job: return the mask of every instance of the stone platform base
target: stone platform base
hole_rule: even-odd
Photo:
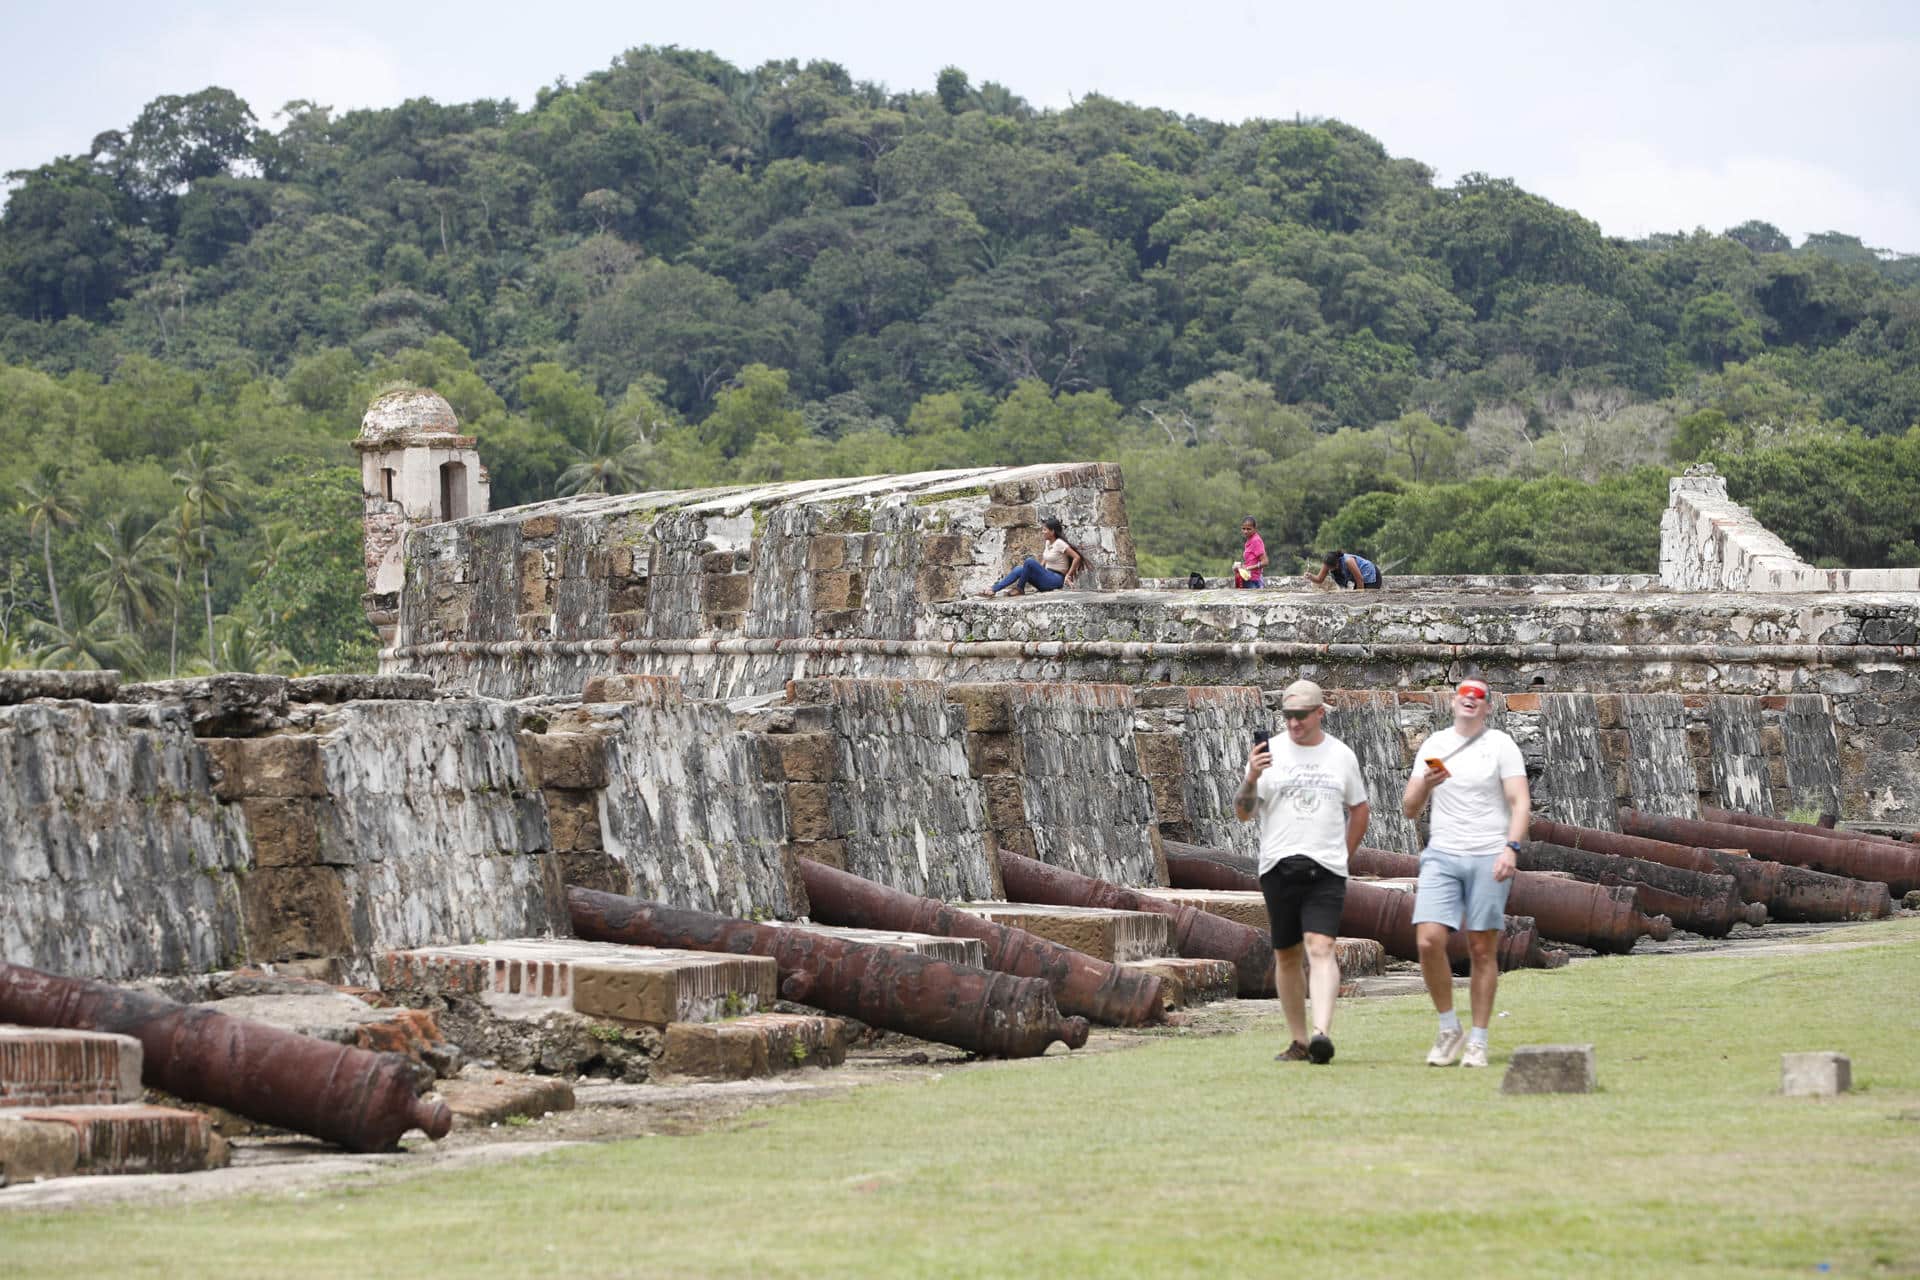
[[[1258,891],[1148,888],[1138,891],[1167,902],[1209,912],[1264,932],[1270,929],[1264,898]],[[1340,937],[1336,939],[1336,951],[1345,981],[1383,974],[1386,958],[1383,945],[1374,939]]]
[[[760,1013],[716,1023],[674,1023],[666,1028],[664,1049],[659,1064],[661,1071],[708,1079],[737,1079],[764,1076],[808,1066],[820,1067],[840,1065],[846,1057],[848,1030],[844,1021],[828,1016]]]
[[[952,963],[984,967],[984,947],[979,939],[826,925],[814,923],[795,924],[779,921],[769,921],[774,925],[803,929],[826,936],[864,944],[896,947]]]
[[[197,1113],[140,1104],[8,1109],[0,1112],[0,1181],[11,1182],[76,1175],[192,1172],[225,1166],[230,1158],[227,1143],[214,1132],[207,1118]]]
[[[777,964],[770,958],[639,947],[564,939],[529,938],[385,953],[377,966],[383,990],[409,994],[460,994],[482,997],[497,1014],[532,1017],[554,1009],[654,1026],[677,1022],[704,1022],[770,1007],[777,995]]]
[[[1064,906],[988,902],[954,903],[958,908],[1004,926],[1022,929],[1055,943],[1108,962],[1118,963],[1167,956],[1171,950],[1168,918],[1154,913]]]
[[[1158,957],[1142,960],[1123,962],[1124,967],[1158,976],[1163,979],[1162,992],[1168,1008],[1177,1009],[1219,1000],[1236,998],[1238,989],[1237,971],[1232,961],[1220,959]]]
[[[142,1048],[138,1041],[128,1036],[91,1031],[0,1025],[0,1108],[100,1105],[137,1102],[143,1098],[141,1082]]]
[[[452,1111],[459,1125],[482,1127],[505,1122],[514,1117],[537,1118],[549,1112],[572,1110],[575,1104],[573,1088],[568,1082],[551,1077],[528,1076],[468,1066],[457,1077],[437,1083],[436,1090]]]

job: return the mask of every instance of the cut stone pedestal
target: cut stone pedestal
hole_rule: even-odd
[[[1592,1093],[1597,1084],[1594,1046],[1589,1045],[1536,1045],[1515,1047],[1501,1087],[1504,1094]]]
[[[142,1046],[133,1037],[92,1031],[0,1025],[0,1108],[96,1105],[137,1102],[144,1096],[141,1084]]]
[[[975,902],[953,904],[958,908],[1004,926],[1022,929],[1055,943],[1108,962],[1122,962],[1166,956],[1170,950],[1169,918],[1154,913],[1051,905]]]
[[[1256,890],[1206,890],[1150,888],[1138,891],[1166,902],[1205,911],[1264,932],[1270,931],[1264,896]],[[1336,952],[1345,981],[1375,976],[1384,972],[1386,954],[1383,945],[1374,939],[1341,937],[1336,939]]]
[[[471,1126],[483,1126],[504,1122],[515,1116],[537,1118],[549,1112],[572,1110],[575,1104],[573,1088],[568,1082],[547,1076],[536,1077],[480,1068],[469,1065],[455,1078],[439,1082],[436,1090],[455,1115],[457,1122]]]
[[[508,1016],[535,1016],[552,1009],[657,1026],[675,1022],[700,1022],[750,1012],[772,1005],[777,995],[777,963],[771,958],[631,946],[564,939],[513,939],[504,941],[386,953],[379,961],[382,989],[425,994],[479,995],[495,1012]]]
[[[1159,976],[1163,980],[1162,994],[1168,1008],[1178,1009],[1202,1003],[1235,998],[1238,990],[1238,973],[1232,961],[1221,959],[1170,957],[1156,957],[1142,960],[1123,962],[1126,968]]]
[[[984,968],[984,948],[980,939],[824,925],[815,923],[794,923],[770,921],[772,925],[802,929],[826,936],[864,944],[896,947],[952,963]]]
[[[78,1174],[180,1173],[222,1167],[229,1161],[227,1142],[214,1133],[207,1117],[193,1112],[136,1104],[119,1105],[8,1109],[0,1112],[0,1173],[10,1182]]]
[[[714,1023],[673,1023],[666,1028],[660,1069],[667,1072],[710,1079],[738,1079],[769,1075],[806,1066],[836,1066],[846,1059],[847,1027],[843,1020],[826,1016],[761,1013]]]
[[[1837,1052],[1836,1051],[1785,1053],[1782,1057],[1781,1092],[1787,1096],[1834,1096],[1851,1091],[1851,1072],[1850,1057]]]

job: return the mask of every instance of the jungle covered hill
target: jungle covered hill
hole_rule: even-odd
[[[1658,514],[1673,465],[1703,459],[1808,559],[1863,567],[1920,563],[1920,263],[1838,231],[1747,224],[1625,242],[1505,180],[1472,173],[1450,184],[1349,124],[1320,118],[1223,124],[1093,96],[1051,112],[951,67],[927,88],[896,92],[825,61],[738,68],[707,52],[642,47],[522,108],[502,100],[337,113],[315,101],[251,105],[218,87],[158,99],[78,152],[11,175],[0,231],[0,662],[120,666],[136,673],[364,666],[375,644],[360,612],[359,493],[349,442],[370,396],[398,382],[446,394],[479,442],[501,506],[555,495],[1062,459],[1119,461],[1146,572],[1218,571],[1237,551],[1240,516],[1257,515],[1277,567],[1338,543],[1406,572],[1610,572],[1655,568]]]

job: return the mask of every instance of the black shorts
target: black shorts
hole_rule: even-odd
[[[1305,932],[1337,937],[1348,880],[1302,854],[1283,858],[1258,879],[1267,906],[1273,949],[1281,952],[1301,944]]]

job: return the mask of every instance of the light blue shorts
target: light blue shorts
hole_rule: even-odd
[[[1514,879],[1496,881],[1493,877],[1496,854],[1472,856],[1447,853],[1428,846],[1421,854],[1413,923],[1441,923],[1452,929],[1464,928],[1468,931],[1501,930],[1504,926],[1504,914]]]

